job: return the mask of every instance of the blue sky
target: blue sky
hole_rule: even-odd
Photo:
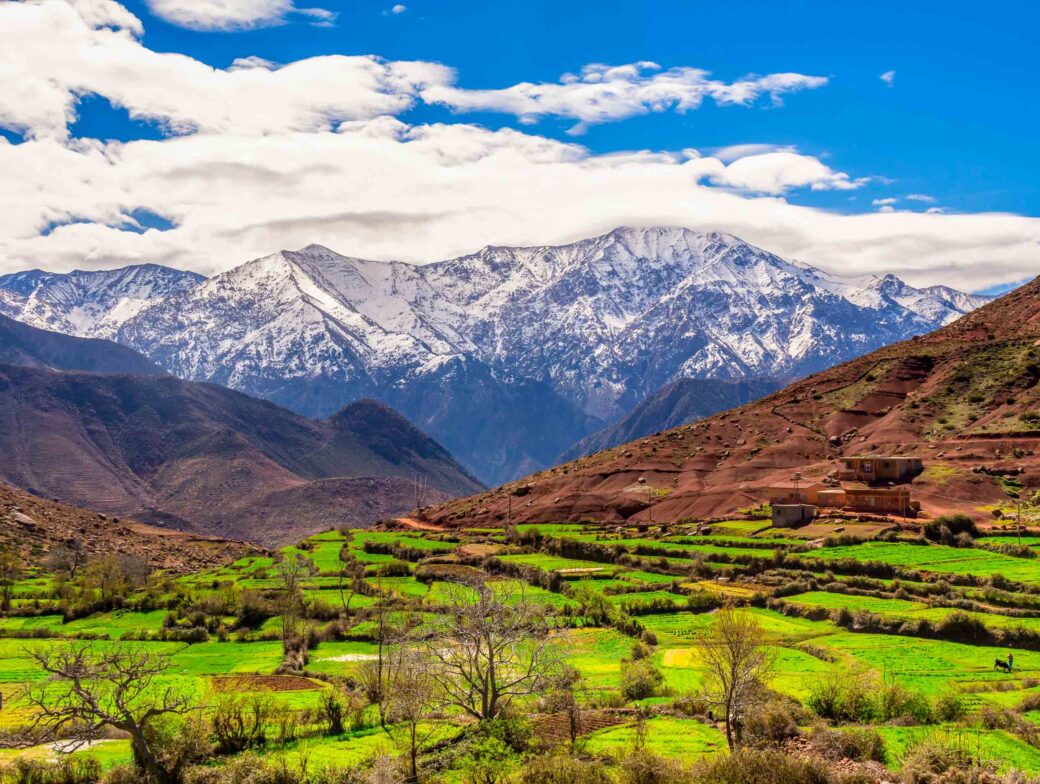
[[[342,120],[382,124],[389,116],[410,129],[437,128],[439,163],[445,147],[469,151],[469,128],[479,128],[481,153],[465,163],[497,156],[506,139],[537,164],[531,178],[548,174],[538,140],[552,141],[554,183],[561,182],[560,162],[582,152],[571,200],[606,187],[602,226],[592,210],[551,222],[517,206],[533,187],[506,162],[493,172],[510,203],[501,205],[500,221],[464,222],[456,214],[489,202],[484,182],[450,211],[455,217],[435,223],[437,196],[416,203],[384,233],[323,214],[319,223],[241,228],[244,216],[227,214],[228,227],[191,215],[188,195],[165,204],[158,182],[148,193],[119,181],[106,208],[83,209],[84,196],[55,193],[15,227],[8,258],[41,257],[55,266],[116,264],[165,253],[169,261],[210,272],[264,251],[267,241],[325,240],[344,252],[427,260],[494,241],[564,241],[628,217],[731,230],[789,256],[853,274],[893,270],[921,283],[945,282],[977,289],[1022,279],[1036,272],[1040,183],[1040,103],[1033,99],[1040,11],[1035,3],[1001,3],[999,12],[977,3],[691,2],[547,2],[501,3],[410,1],[403,3],[296,3],[285,0],[227,0],[229,5],[271,14],[221,31],[205,20],[177,16],[187,0],[127,0],[122,6],[140,22],[127,23],[111,0],[68,0],[107,47],[114,27],[148,56],[174,52],[223,72],[245,57],[262,58],[269,70],[326,56],[375,55],[387,64],[413,60],[451,70],[404,91],[394,108],[321,107],[329,126],[301,128],[298,118],[276,118],[260,131],[274,156],[277,142],[297,151],[305,132],[326,145]],[[40,120],[53,106],[5,120],[0,87],[0,130],[15,148],[47,137],[82,156],[77,139],[123,141],[139,152],[185,148],[185,167],[203,166],[197,147],[223,139],[236,166],[263,162],[239,159],[243,130],[233,121],[215,120],[213,107],[177,111],[187,100],[176,91],[158,108],[114,69],[82,86],[66,75],[77,115],[66,123]],[[732,85],[752,76],[794,74],[808,80],[775,96],[766,88],[736,105],[705,97],[692,109],[642,104],[606,121],[584,120],[558,108],[567,96],[533,119],[501,107],[515,105],[497,92],[526,84],[560,86],[561,77],[595,64],[617,66],[650,61],[633,79],[650,90],[673,69],[703,69],[713,83]],[[706,159],[721,153],[722,163],[695,175],[697,190],[685,193],[644,159],[635,190],[631,181],[577,185],[591,167],[615,166],[615,155],[650,150],[688,158],[692,149]],[[360,175],[358,159],[343,159],[345,199],[395,204],[380,177],[401,177],[392,166]],[[457,184],[461,163],[399,187],[409,193]],[[757,157],[728,172],[721,168],[751,151],[794,153],[784,161]],[[36,0],[40,29],[55,25],[54,0]],[[271,99],[284,106],[312,88],[301,80]],[[307,216],[319,208],[301,201],[283,204],[283,212]],[[105,149],[106,177],[127,164],[111,159],[115,145]],[[260,91],[240,112],[267,113]],[[217,259],[199,256],[230,231]],[[401,235],[414,236],[418,212],[426,241],[401,241]],[[453,96],[439,99],[425,85],[437,80]],[[167,63],[156,69],[155,92],[162,93]],[[687,210],[661,209],[672,192]],[[326,94],[336,95],[344,79],[337,70]],[[520,223],[542,224],[545,233],[515,228]],[[622,208],[627,193],[640,199],[639,207]],[[241,181],[225,199],[242,202]],[[0,37],[6,5],[0,1]],[[874,252],[861,249],[876,236]],[[422,164],[401,162],[406,172]]]
[[[988,4],[972,2],[873,2],[869,4],[824,2],[656,2],[650,5],[628,2],[554,2],[543,0],[503,3],[416,0],[402,14],[386,13],[393,3],[322,3],[339,15],[333,27],[315,27],[303,16],[266,29],[225,33],[188,31],[153,16],[143,2],[126,3],[146,24],[145,44],[158,50],[184,52],[216,67],[226,67],[245,51],[280,63],[322,54],[377,54],[386,58],[432,60],[453,66],[466,88],[498,88],[524,81],[551,82],[589,62],[626,63],[649,59],[666,67],[688,65],[705,68],[720,78],[735,79],[749,73],[788,71],[829,76],[828,88],[786,99],[787,110],[734,111],[710,106],[688,114],[658,113],[591,128],[580,141],[597,152],[637,149],[713,148],[743,143],[790,145],[826,159],[854,175],[892,178],[851,195],[829,193],[803,194],[800,201],[841,209],[858,209],[873,199],[908,193],[930,194],[948,208],[962,211],[1003,210],[1040,215],[1040,101],[1035,100],[1040,6],[1035,2],[1001,3],[999,14]],[[537,132],[566,140],[569,122],[546,120],[536,127]],[[493,126],[522,127],[510,116],[487,114],[466,118]],[[447,109],[419,107],[407,119],[417,121],[446,119]],[[101,133],[126,133],[109,113],[91,129]],[[891,86],[878,76],[895,70]]]

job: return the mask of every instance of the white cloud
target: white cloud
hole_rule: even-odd
[[[872,201],[872,206],[884,207],[885,206],[890,206],[896,203],[898,199],[894,197],[888,197],[884,198],[877,198]]]
[[[81,143],[74,150],[52,139],[13,145],[0,142],[0,167],[11,184],[0,217],[0,271],[36,266],[65,269],[157,261],[211,273],[277,250],[317,242],[355,256],[428,261],[473,251],[485,244],[539,244],[571,241],[625,224],[678,224],[706,230],[727,230],[769,250],[844,274],[894,271],[920,284],[941,283],[979,289],[995,279],[1021,278],[1033,273],[1040,234],[1039,220],[1009,215],[841,214],[793,205],[774,197],[752,198],[703,183],[706,168],[725,169],[719,159],[641,152],[596,157],[580,147],[510,130],[493,131],[463,124],[410,127],[390,117],[348,123],[341,132],[289,132],[267,135],[199,135],[124,144]],[[177,228],[140,234],[117,229],[133,209],[146,209],[172,220]],[[38,234],[45,225],[73,219],[95,221],[58,227],[45,237]]]
[[[615,66],[600,64],[586,65],[579,74],[565,74],[559,83],[521,83],[503,89],[467,90],[448,84],[438,84],[423,90],[423,98],[428,102],[446,105],[457,111],[492,111],[515,115],[530,124],[547,115],[579,120],[575,130],[580,132],[588,125],[621,120],[635,115],[672,110],[683,112],[699,108],[707,97],[722,105],[750,105],[766,94],[777,105],[784,94],[827,85],[828,78],[791,73],[750,76],[732,83],[711,79],[708,71],[696,68],[682,67],[662,71],[656,63],[643,61],[637,63]]]
[[[133,16],[87,15],[61,0],[0,4],[0,124],[34,137],[49,136],[65,138],[79,95],[96,94],[127,110],[132,117],[157,122],[171,132],[252,133],[329,129],[339,121],[399,113],[411,107],[422,89],[454,79],[454,72],[438,64],[417,62],[387,62],[372,56],[327,56],[304,59],[278,68],[258,58],[241,58],[226,70],[216,69],[184,55],[151,51],[138,40],[140,24]]]
[[[390,10],[391,14],[398,15],[405,13],[407,11],[407,7],[402,4],[395,4]]]
[[[916,193],[912,193],[905,196],[907,200],[915,201],[927,203],[933,203],[937,200],[934,197],[929,195]]]
[[[781,196],[794,188],[853,189],[864,182],[787,148],[724,148],[711,155],[644,151],[595,156],[583,147],[509,129],[495,131],[462,123],[410,126],[391,116],[413,105],[431,86],[454,84],[453,71],[437,64],[388,62],[372,57],[323,57],[279,65],[254,57],[240,57],[229,70],[214,69],[183,55],[154,53],[140,44],[141,23],[113,1],[0,3],[0,125],[25,129],[33,138],[19,145],[0,139],[0,273],[35,266],[61,270],[153,261],[212,273],[276,250],[316,242],[359,256],[427,261],[472,251],[484,244],[539,244],[571,241],[625,224],[676,224],[731,232],[767,249],[844,274],[894,271],[917,283],[946,283],[972,289],[1033,274],[1040,235],[1040,219],[998,214],[838,213],[789,204]],[[78,94],[101,94],[138,117],[151,117],[185,133],[162,140],[110,143],[66,137]],[[615,69],[596,68],[559,87],[622,83],[648,89],[647,63]],[[132,211],[149,210],[176,224],[172,230],[125,231]],[[764,85],[730,90],[734,96],[769,95]],[[719,101],[729,86],[703,95]]]
[[[896,70],[888,70],[880,75],[879,78],[883,81],[889,86],[893,86],[896,74]]]
[[[704,169],[704,177],[716,185],[730,187],[756,193],[779,195],[796,188],[810,188],[814,190],[852,190],[866,183],[868,178],[851,179],[847,174],[834,171],[814,157],[795,153],[778,151],[741,156],[726,166],[717,158],[700,158],[699,163]]]
[[[742,144],[729,145],[712,151],[712,156],[726,163],[734,161],[744,157],[773,152],[796,152],[795,147],[760,143]]]
[[[170,23],[190,29],[207,31],[248,29],[283,24],[290,14],[297,13],[312,17],[323,23],[328,23],[335,19],[335,14],[325,9],[315,8],[297,8],[291,0],[145,0],[152,13]]]

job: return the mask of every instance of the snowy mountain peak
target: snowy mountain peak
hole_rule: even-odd
[[[0,304],[0,312],[36,327],[83,337],[111,337],[123,322],[139,313],[149,305],[182,290],[196,286],[206,278],[200,275],[155,264],[141,264],[110,270],[94,271],[78,270],[68,273],[53,273],[35,270],[0,277],[0,290],[6,294]]]
[[[672,226],[620,226],[605,234],[559,246],[487,247],[468,255],[424,265],[358,259],[316,244],[255,259],[209,280],[161,267],[60,276],[36,271],[0,278],[0,312],[39,326],[75,334],[110,336],[139,350],[176,375],[225,384],[315,415],[328,415],[358,397],[375,397],[391,404],[448,447],[484,480],[497,481],[544,465],[578,439],[627,412],[642,399],[677,378],[787,378],[810,373],[892,342],[939,327],[987,300],[940,286],[918,289],[889,274],[850,279],[779,257],[729,234]]]

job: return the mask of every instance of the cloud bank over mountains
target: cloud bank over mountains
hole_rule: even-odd
[[[896,270],[913,284],[944,283],[971,288],[1034,274],[1040,220],[1006,214],[929,214],[864,205],[861,214],[840,214],[787,202],[796,191],[848,191],[850,195],[879,172],[850,173],[793,148],[741,143],[709,153],[696,149],[595,154],[583,146],[538,135],[533,126],[550,117],[574,122],[573,132],[651,112],[694,112],[709,101],[732,112],[779,105],[795,93],[826,89],[828,77],[783,72],[723,81],[698,68],[642,62],[615,66],[592,64],[553,83],[522,83],[497,89],[469,90],[450,63],[387,60],[373,55],[330,55],[277,64],[244,53],[229,68],[216,68],[183,54],[153,51],[144,44],[142,21],[113,0],[0,2],[0,125],[14,140],[0,136],[0,164],[8,186],[0,200],[0,273],[35,265],[60,270],[153,261],[213,273],[273,250],[318,242],[359,256],[423,261],[459,255],[485,244],[522,245],[566,242],[623,224],[675,224],[734,233],[783,255],[848,274]],[[243,0],[237,5],[151,0],[152,11],[168,19],[195,9],[178,23],[200,29],[232,29],[281,20],[308,11],[283,0]],[[119,142],[77,137],[73,130],[80,99],[98,95],[130,117],[162,128],[163,138]],[[464,120],[472,112],[514,115],[531,128],[494,130]],[[454,113],[447,123],[407,123],[405,114],[420,105],[445,106]],[[205,13],[211,7],[240,10],[238,23]],[[140,215],[155,215],[157,228],[144,228]]]

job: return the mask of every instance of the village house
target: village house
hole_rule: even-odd
[[[775,505],[782,504],[802,504],[817,505],[820,492],[831,488],[821,482],[805,480],[789,480],[771,485],[767,490],[771,504]]]
[[[819,509],[845,509],[850,511],[913,517],[920,508],[919,502],[912,500],[908,483],[923,470],[923,461],[917,457],[896,457],[868,455],[842,458],[838,470],[822,481],[803,479],[797,473],[789,480],[775,483],[767,489],[770,503],[774,508],[785,507],[781,512],[774,513],[773,525],[789,527],[800,523],[805,514],[815,515]]]
[[[772,504],[772,526],[780,528],[796,528],[807,524],[815,518],[817,511],[813,505],[796,503],[797,504]]]
[[[920,506],[919,502],[911,500],[909,488],[905,487],[870,487],[860,484],[856,484],[845,487],[845,508],[854,511],[869,512],[910,517],[916,516]]]
[[[921,458],[905,456],[896,457],[888,456],[869,455],[842,458],[838,476],[838,480],[860,482],[868,485],[878,482],[908,482],[923,471],[923,462]]]

